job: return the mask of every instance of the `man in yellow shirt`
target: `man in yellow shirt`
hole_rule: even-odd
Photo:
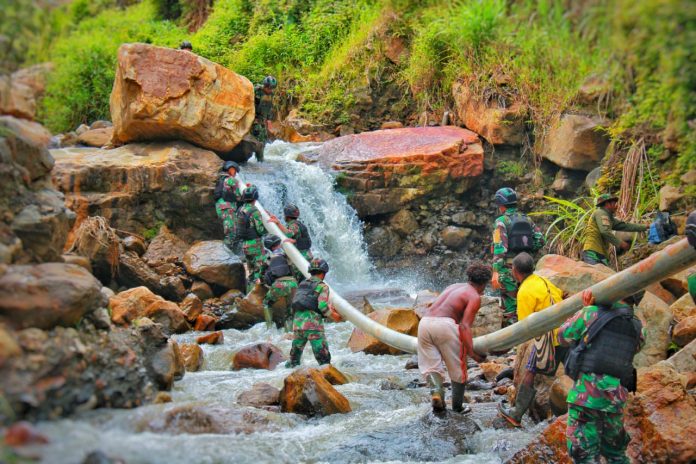
[[[534,274],[535,264],[531,255],[523,252],[517,255],[512,261],[512,275],[520,284],[517,296],[517,312],[518,320],[522,321],[533,313],[538,312],[562,300],[562,291],[552,283],[543,277]],[[519,427],[523,416],[533,402],[536,392],[534,388],[534,379],[537,372],[536,365],[536,348],[533,348],[527,363],[525,373],[519,385],[514,408],[507,408],[500,404],[498,409],[501,415],[514,426]],[[567,348],[558,346],[557,335],[557,328],[553,332],[553,355],[557,361],[564,359]],[[552,372],[546,372],[545,375],[554,375],[559,362],[556,362]]]

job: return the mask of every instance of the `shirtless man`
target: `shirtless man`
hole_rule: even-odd
[[[467,376],[467,354],[479,363],[485,358],[474,352],[471,327],[481,304],[481,295],[492,276],[492,268],[479,262],[475,262],[467,268],[468,283],[451,285],[433,302],[420,322],[418,330],[418,363],[421,374],[426,377],[431,393],[433,412],[443,412],[446,408],[444,391],[442,385],[446,367],[452,383],[452,409],[456,412],[469,412],[470,408],[463,409],[464,386]]]

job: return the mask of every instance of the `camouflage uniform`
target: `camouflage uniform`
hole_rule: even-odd
[[[237,202],[232,203],[225,200],[224,196],[217,200],[215,207],[218,217],[223,221],[224,241],[226,245],[231,248],[235,242],[235,213],[238,206]],[[228,175],[223,184],[223,192],[226,193],[231,192],[237,199],[241,198],[241,194],[240,181],[234,177]]]
[[[276,279],[271,283],[270,287],[263,300],[264,314],[273,314],[272,307],[280,302],[284,306],[283,319],[279,321],[279,326],[286,325],[286,330],[290,330],[289,326],[292,319],[292,313],[291,306],[292,300],[298,285],[297,280],[291,276],[284,276]],[[271,258],[276,255],[284,255],[283,251],[280,247],[270,253],[262,268],[262,273],[266,274]]]
[[[619,379],[610,375],[590,373],[581,373],[568,394],[568,420],[566,432],[568,451],[575,463],[590,463],[599,462],[599,455],[604,456],[608,463],[630,463],[624,452],[631,439],[623,427],[623,411],[628,395],[627,389],[621,384]],[[558,330],[558,340],[561,345],[567,345],[580,340],[587,333],[589,326],[598,318],[598,306],[587,306],[565,322]],[[622,303],[615,303],[612,308],[627,307]],[[641,333],[641,346],[644,338]]]
[[[252,133],[256,139],[263,143],[266,143],[268,139],[268,134],[266,125],[266,121],[272,120],[273,116],[273,111],[272,94],[266,94],[263,89],[263,85],[257,84],[254,89],[255,99],[255,120],[252,129]]]
[[[294,336],[290,353],[290,359],[286,365],[289,367],[295,367],[300,365],[302,355],[307,342],[309,341],[316,359],[320,365],[330,363],[331,357],[324,333],[324,326],[321,318],[328,318],[331,310],[329,300],[329,289],[327,285],[316,276],[312,276],[309,280],[316,283],[315,292],[318,293],[318,312],[311,310],[300,310],[294,312],[292,327]]]
[[[255,283],[261,276],[261,269],[266,257],[266,252],[263,243],[262,237],[267,233],[262,221],[260,213],[252,202],[248,202],[243,204],[238,210],[237,214],[244,213],[250,214],[250,226],[255,229],[259,237],[254,239],[244,240],[242,248],[247,263],[249,274],[247,281],[247,292],[251,291],[254,287]]]
[[[507,228],[510,224],[510,216],[518,213],[516,207],[508,207],[503,215],[497,218],[495,222],[491,250],[494,258],[493,267],[494,272],[498,272],[498,280],[501,287],[499,295],[501,299],[501,308],[503,311],[503,327],[510,325],[517,322],[517,305],[516,300],[518,284],[512,275],[512,262],[513,256],[508,256],[508,245]],[[544,244],[544,239],[543,235],[538,227],[534,225],[534,229],[533,246],[534,250],[540,249]]]
[[[588,223],[585,234],[585,240],[583,246],[583,261],[590,264],[602,264],[609,267],[608,255],[609,253],[608,248],[610,244],[620,248],[621,240],[612,233],[612,230],[632,232],[644,232],[648,227],[644,225],[624,222],[616,220],[611,212],[600,206],[592,215]]]
[[[286,225],[287,230],[286,235],[289,238],[296,240],[301,237],[301,232],[299,223],[298,219],[290,219]],[[301,272],[294,264],[291,264],[295,277],[299,282],[305,279],[304,275]],[[305,250],[298,250],[303,257],[309,262],[313,259],[313,255],[310,249]]]

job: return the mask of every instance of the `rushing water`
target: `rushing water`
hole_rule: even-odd
[[[49,437],[51,443],[26,450],[45,463],[80,463],[89,452],[96,450],[129,463],[187,463],[396,462],[501,463],[528,442],[545,424],[521,430],[492,428],[496,414],[494,401],[475,403],[469,416],[451,415],[444,419],[434,417],[429,411],[428,395],[425,388],[418,386],[418,372],[403,369],[409,356],[376,356],[351,352],[346,345],[353,327],[347,322],[326,325],[333,365],[352,378],[350,383],[336,387],[350,402],[353,412],[314,419],[240,406],[236,397],[257,383],[266,382],[280,389],[290,370],[281,365],[272,371],[260,370],[230,371],[231,355],[242,346],[262,341],[273,343],[288,354],[291,342],[284,333],[260,324],[246,331],[226,330],[223,345],[203,345],[205,360],[200,372],[188,373],[173,386],[172,403],[151,405],[129,410],[102,409],[80,414],[70,419],[39,423],[39,429]],[[341,195],[333,191],[333,179],[318,168],[295,162],[294,157],[309,146],[276,143],[270,146],[264,163],[249,163],[242,172],[244,179],[260,186],[261,201],[268,210],[281,217],[283,205],[290,201],[297,204],[314,240],[314,252],[330,262],[332,283],[336,288],[351,289],[386,285],[371,267],[365,249],[360,221]],[[226,431],[192,430],[191,423],[170,420],[172,411],[183,408],[207,411],[220,422],[230,425]],[[174,337],[180,342],[193,344],[200,333],[192,332]],[[303,366],[316,366],[309,347],[303,356]],[[473,398],[482,394],[471,392]]]

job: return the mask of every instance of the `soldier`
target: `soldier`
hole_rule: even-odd
[[[313,258],[311,250],[312,241],[307,228],[303,223],[299,221],[300,212],[298,207],[292,203],[285,206],[284,211],[286,226],[283,226],[281,222],[275,217],[271,217],[271,222],[274,222],[291,241],[306,260],[310,262]],[[294,265],[293,267],[295,276],[299,282],[305,278],[302,274]]]
[[[696,250],[696,211],[693,211],[688,215],[685,231],[689,244]],[[696,302],[696,272],[688,276],[687,280],[689,292],[693,300]]]
[[[252,291],[256,282],[261,278],[261,266],[265,259],[265,250],[262,242],[262,238],[267,232],[263,224],[260,213],[254,204],[258,197],[258,190],[254,185],[248,184],[242,194],[241,199],[243,203],[236,211],[236,220],[235,225],[237,238],[243,242],[242,248],[247,263],[249,275],[247,281],[247,292]]]
[[[610,306],[595,306],[591,290],[585,290],[582,295],[584,308],[569,319],[558,330],[558,340],[561,345],[574,345],[570,349],[565,366],[566,372],[575,382],[568,394],[568,420],[566,434],[569,456],[577,463],[598,463],[600,454],[610,463],[630,463],[625,453],[630,438],[623,426],[623,411],[629,390],[635,391],[636,375],[632,365],[634,355],[640,348],[644,339],[641,322],[634,316],[632,305],[639,303],[640,296],[629,297]]]
[[[292,274],[292,270],[287,258],[282,249],[280,237],[269,233],[263,240],[265,248],[270,250],[270,254],[262,269],[265,283],[270,287],[263,301],[264,315],[268,329],[271,327],[273,320],[272,308],[275,304],[280,303],[284,306],[283,311],[283,318],[280,320],[279,327],[285,325],[287,330],[292,319],[291,304],[297,288],[298,284]]]
[[[503,327],[510,325],[517,321],[516,306],[516,297],[518,285],[511,273],[511,264],[515,254],[521,252],[533,252],[541,249],[544,244],[544,238],[538,227],[524,214],[517,212],[517,195],[515,190],[506,187],[498,190],[495,195],[495,201],[501,214],[495,221],[491,250],[494,258],[493,267],[492,287],[499,290],[501,308],[503,312]]]
[[[277,81],[274,77],[269,75],[264,78],[261,84],[257,84],[254,88],[255,102],[255,120],[252,129],[252,134],[260,143],[265,144],[268,140],[269,124],[273,117],[273,104],[272,99],[274,90],[277,86]],[[256,153],[257,161],[263,161],[263,151]]]
[[[592,215],[588,223],[585,235],[582,258],[584,262],[591,264],[602,264],[609,267],[610,265],[608,260],[609,250],[609,243],[623,250],[629,250],[630,244],[619,239],[612,232],[612,230],[635,232],[642,232],[648,229],[647,225],[629,223],[616,220],[614,214],[618,208],[618,199],[615,195],[607,194],[601,194],[596,200],[596,210]]]
[[[235,211],[241,203],[241,183],[235,176],[240,170],[239,165],[232,161],[224,162],[214,190],[214,194],[216,213],[223,223],[224,241],[227,246],[232,249],[236,241],[235,234]]]
[[[330,363],[331,357],[325,337],[322,319],[331,317],[336,322],[341,320],[329,300],[329,288],[323,281],[329,270],[329,266],[323,259],[315,258],[310,262],[308,271],[312,276],[299,284],[298,288],[292,303],[293,317],[292,327],[293,331],[293,339],[290,354],[290,360],[286,363],[286,367],[294,367],[299,366],[305,345],[309,341],[317,362],[321,365]]]

